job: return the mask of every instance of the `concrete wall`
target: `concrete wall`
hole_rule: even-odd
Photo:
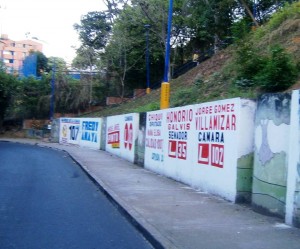
[[[255,145],[253,182],[252,199],[252,203],[254,208],[259,211],[269,213],[280,217],[284,217],[285,211],[286,196],[287,176],[287,165],[289,144],[290,114],[291,94],[267,94],[263,95],[258,99],[258,103],[255,124]]]
[[[78,118],[60,118],[60,132],[59,143],[66,144],[70,144],[79,145],[80,137],[79,133],[80,127],[80,119]]]
[[[134,113],[132,114],[120,115],[107,117],[106,122],[106,145],[105,150],[109,152],[125,159],[131,162],[134,162],[135,156],[135,149],[138,135],[139,127],[139,114]]]
[[[80,134],[79,132],[80,138],[80,146],[92,148],[96,149],[100,149],[101,137],[102,119],[98,118],[81,118],[80,121]]]
[[[98,118],[60,118],[60,131],[59,142],[65,144],[70,144],[97,149],[100,149],[101,137],[102,119]]]
[[[251,202],[255,210],[280,217],[285,219],[286,223],[300,228],[300,96],[299,90],[292,93],[274,94],[264,94],[255,102],[250,100],[237,98],[192,105],[145,113],[137,113],[107,117],[99,119],[81,118],[61,118],[59,124],[59,143],[66,143],[78,146],[86,146],[97,149],[102,149],[150,170],[185,183],[195,188],[220,196],[233,202]]]
[[[60,120],[58,119],[54,119],[51,124],[51,134],[50,138],[52,142],[59,142],[60,132]]]
[[[234,99],[212,102],[191,106],[186,106],[160,111],[151,112],[147,113],[146,141],[145,160],[145,167],[154,171],[208,192],[219,195],[231,201],[250,201],[252,181],[253,136],[252,136],[254,125],[253,121],[255,110],[255,102],[248,100],[242,100],[238,98]]]
[[[139,116],[139,121],[138,132],[135,143],[135,154],[134,163],[140,166],[144,167],[145,149],[145,145],[146,127],[146,120],[147,114],[145,113],[140,113]]]
[[[290,126],[289,147],[289,155],[288,166],[287,183],[286,206],[286,213],[285,217],[286,223],[295,226],[300,227],[300,91],[293,91],[292,97],[291,108],[291,122]]]

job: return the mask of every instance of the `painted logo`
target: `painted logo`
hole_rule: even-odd
[[[125,149],[131,150],[132,149],[133,141],[133,127],[132,123],[127,123],[125,124],[124,135],[124,143]]]

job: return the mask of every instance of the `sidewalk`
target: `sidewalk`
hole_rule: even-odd
[[[248,206],[234,204],[208,194],[194,190],[185,185],[153,173],[119,158],[102,151],[44,142],[36,140],[14,139],[2,139],[0,141],[8,141],[35,144],[65,151],[69,153],[72,158],[78,162],[94,180],[98,182],[105,192],[127,212],[136,222],[146,237],[159,248],[176,249],[261,249],[300,249],[300,229],[288,227],[279,219],[262,215],[256,213]]]

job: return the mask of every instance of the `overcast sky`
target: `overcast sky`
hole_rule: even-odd
[[[8,34],[9,38],[13,40],[18,40],[25,39],[25,33],[30,32],[29,37],[37,37],[43,44],[43,52],[47,57],[54,56],[64,58],[67,62],[71,62],[76,53],[70,46],[74,46],[78,47],[80,44],[78,41],[78,36],[73,27],[73,23],[80,23],[81,16],[86,14],[90,11],[99,11],[105,9],[102,0],[0,0],[0,33],[4,34]]]

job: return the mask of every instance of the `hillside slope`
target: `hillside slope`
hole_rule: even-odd
[[[251,87],[242,88],[234,84],[234,80],[237,74],[235,61],[236,51],[239,46],[234,44],[223,50],[218,52],[212,57],[178,78],[170,81],[171,86],[170,103],[170,107],[174,107],[184,105],[234,97],[255,98],[262,93],[261,89],[255,86]],[[279,15],[264,26],[259,28],[251,33],[247,39],[252,41],[263,56],[271,46],[280,45],[290,56],[295,63],[298,63],[298,69],[299,71],[300,59],[300,1],[295,6],[297,7],[296,12],[292,15],[285,13],[283,17]],[[86,115],[97,117],[114,115],[135,112],[139,112],[155,110],[159,109],[160,101],[160,89],[155,89],[149,94],[126,102],[116,106],[111,107],[107,107],[100,111],[88,114]],[[297,83],[290,87],[288,90],[300,88],[300,81],[299,77]]]

